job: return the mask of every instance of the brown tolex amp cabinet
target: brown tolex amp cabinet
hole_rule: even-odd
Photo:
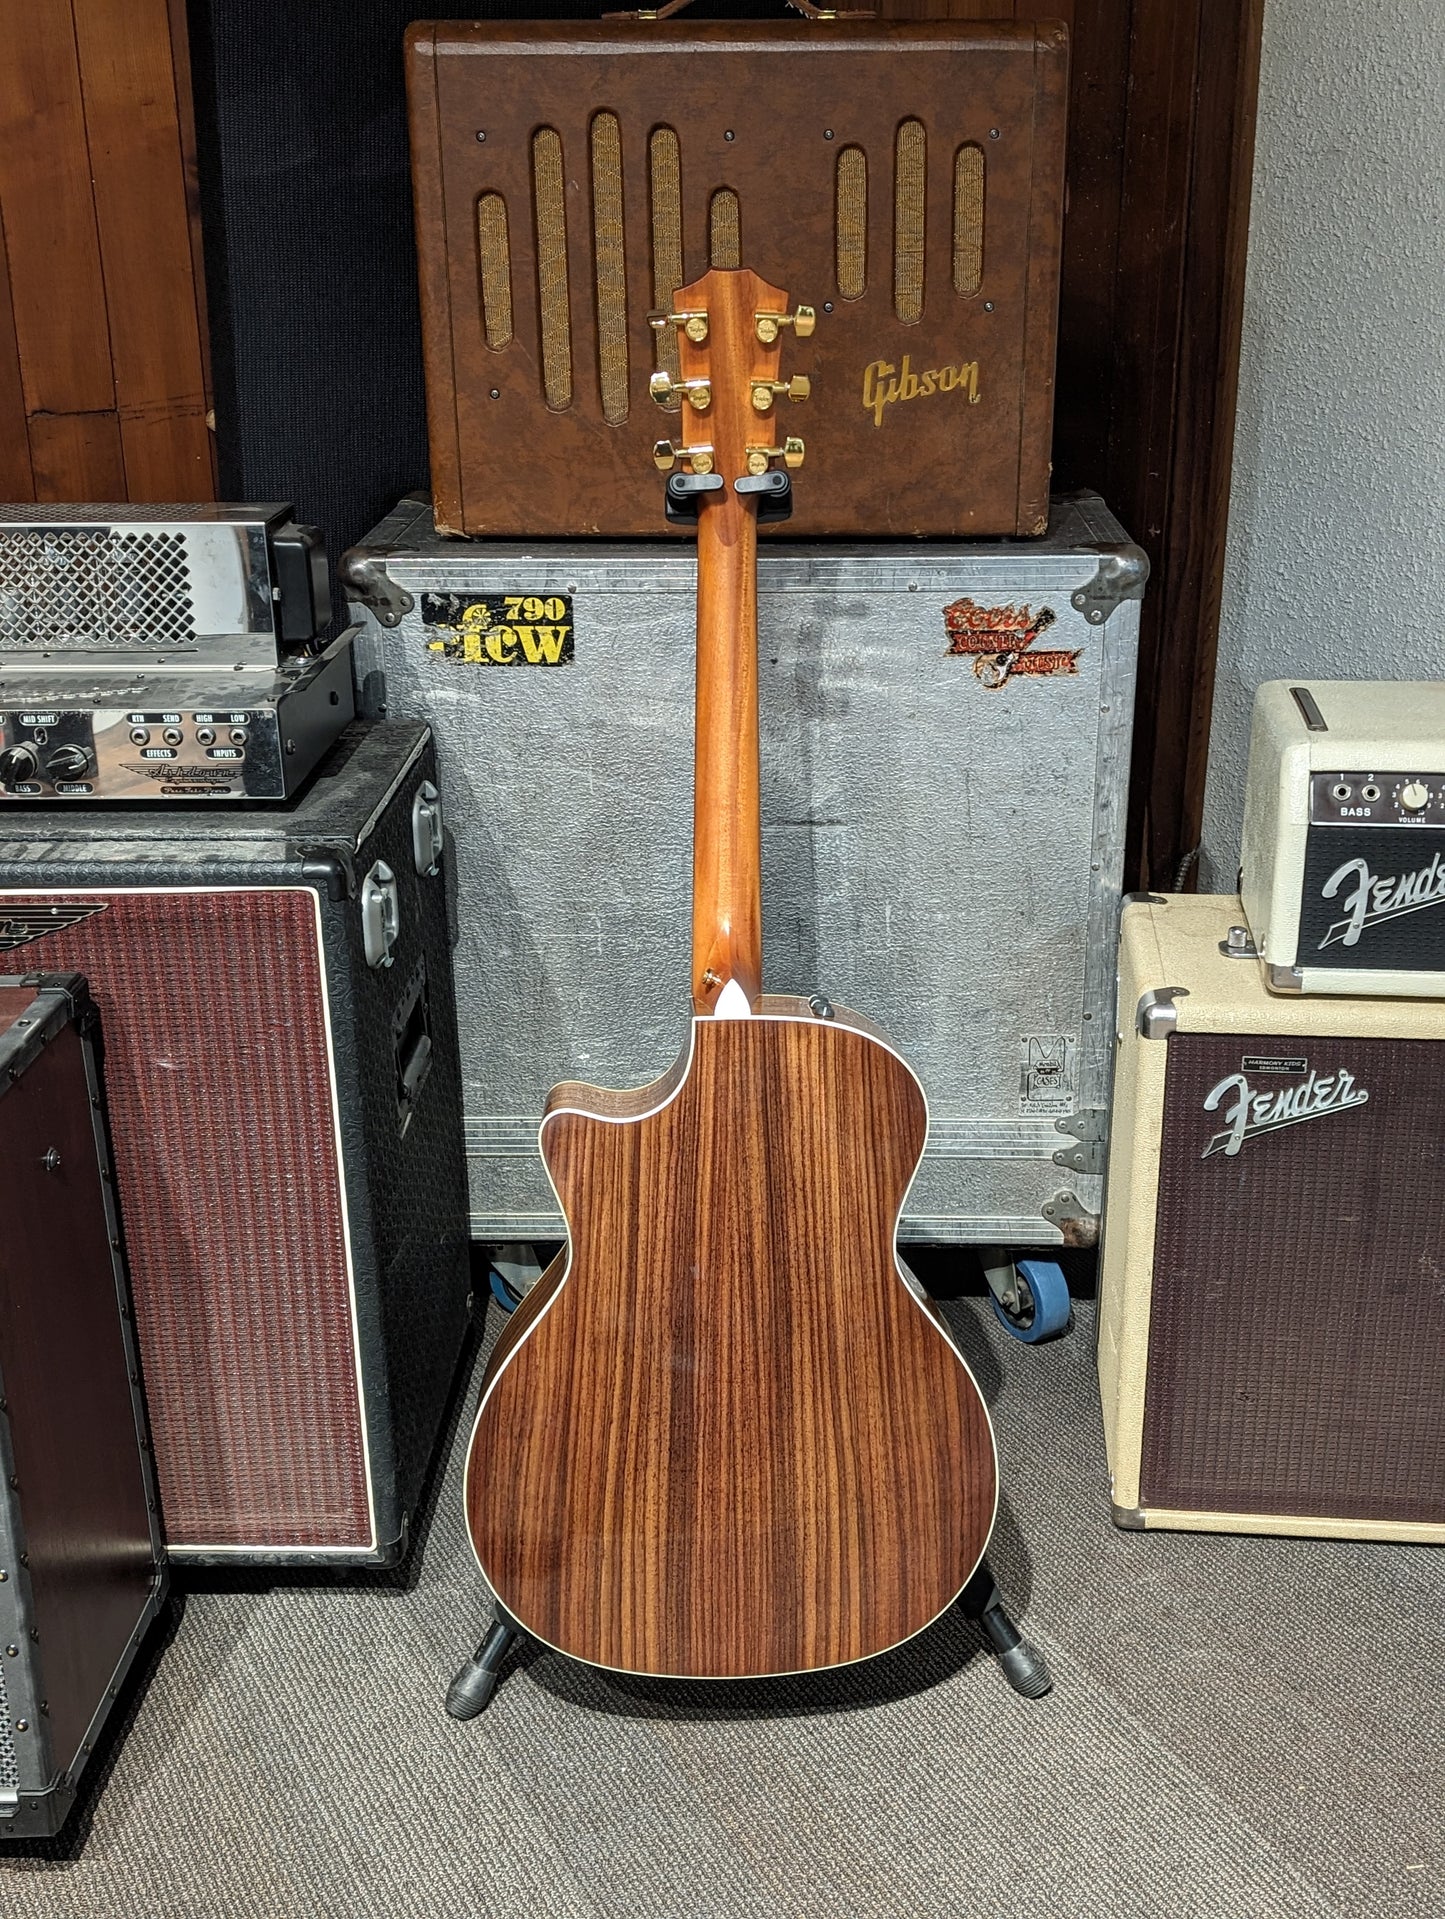
[[[650,450],[658,438],[679,439],[679,396],[655,404],[649,379],[678,373],[676,327],[650,328],[647,316],[712,267],[748,267],[811,310],[784,343],[782,373],[812,382],[806,405],[779,403],[759,416],[760,438],[804,436],[810,484],[799,487],[790,532],[799,535],[1036,535],[1047,527],[1067,85],[1067,33],[1061,23],[836,21],[817,22],[416,23],[408,34],[410,107],[434,499],[439,530],[466,535],[648,536],[666,531]]]

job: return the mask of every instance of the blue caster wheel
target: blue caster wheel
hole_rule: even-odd
[[[489,1271],[489,1282],[492,1296],[506,1314],[512,1312],[520,1302],[518,1295],[514,1294],[501,1275],[494,1268]]]
[[[1058,1336],[1068,1328],[1071,1318],[1071,1299],[1063,1271],[1056,1262],[1039,1259],[1021,1259],[1015,1262],[1017,1307],[1007,1304],[995,1294],[993,1300],[994,1310],[1000,1322],[1013,1337],[1025,1343],[1038,1343]]]

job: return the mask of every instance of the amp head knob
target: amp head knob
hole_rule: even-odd
[[[46,771],[53,781],[74,781],[84,779],[92,769],[92,755],[86,747],[77,743],[67,743],[58,746],[48,754],[46,761]]]
[[[27,744],[19,743],[0,751],[0,784],[9,787],[32,780],[38,771],[38,758],[33,748]]]
[[[1412,780],[1402,788],[1399,796],[1401,805],[1406,809],[1412,811],[1421,811],[1428,805],[1430,798],[1429,789],[1418,780]]]

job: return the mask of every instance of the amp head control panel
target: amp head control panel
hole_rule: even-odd
[[[1445,768],[1437,767],[1428,771],[1367,771],[1315,772],[1311,775],[1310,818],[1311,825],[1445,826]]]

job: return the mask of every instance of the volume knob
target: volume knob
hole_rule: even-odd
[[[10,788],[33,779],[38,771],[38,758],[33,748],[24,744],[17,744],[0,751],[0,784]]]
[[[68,742],[57,747],[46,758],[46,771],[53,781],[74,781],[84,779],[92,769],[92,755],[85,746]]]
[[[1407,783],[1401,790],[1399,796],[1401,805],[1406,809],[1412,811],[1421,811],[1428,805],[1430,798],[1429,788],[1417,780]]]

